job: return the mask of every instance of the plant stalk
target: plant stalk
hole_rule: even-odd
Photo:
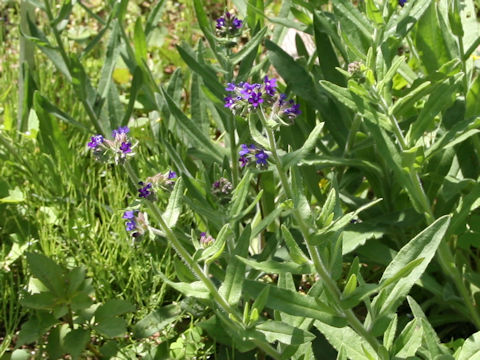
[[[242,318],[229,304],[218,291],[216,287],[209,277],[203,272],[197,262],[196,263],[164,220],[160,210],[157,205],[150,201],[146,201],[145,203],[150,210],[154,218],[158,222],[166,237],[177,253],[187,264],[195,276],[203,282],[216,302],[224,312],[235,318],[231,323],[242,328],[240,330],[245,330],[243,326],[239,325],[242,323]],[[260,349],[276,359],[280,359],[281,355],[266,342],[260,341],[255,339],[251,339]],[[139,180],[129,163],[127,161],[124,166],[131,180],[134,184],[138,184]]]
[[[312,243],[309,227],[303,219],[298,209],[294,205],[293,210],[293,214],[296,221],[305,240],[306,246],[318,274],[323,281],[327,291],[337,304],[341,304],[341,293],[337,285],[330,275],[322,260],[317,248]],[[263,113],[261,113],[260,118],[266,130],[272,156],[275,162],[275,165],[279,174],[282,186],[288,198],[294,200],[293,192],[285,172],[277,151],[277,147],[273,130],[268,126]],[[342,311],[350,326],[369,343],[377,353],[380,346],[378,341],[363,325],[358,319],[351,309]]]

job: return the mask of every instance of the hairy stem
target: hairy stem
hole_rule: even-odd
[[[312,245],[311,233],[309,227],[305,222],[297,207],[293,206],[293,214],[295,219],[305,240],[305,243],[316,270],[318,274],[324,283],[326,290],[338,305],[341,303],[341,292],[336,283],[331,277],[324,263],[316,246]],[[288,198],[294,200],[293,192],[277,151],[277,147],[273,130],[267,124],[267,122],[262,112],[260,118],[266,130],[271,152],[279,175],[282,186]],[[351,309],[341,311],[342,315],[346,318],[350,326],[370,344],[375,351],[378,351],[380,345],[378,341],[363,325],[358,319]]]
[[[184,247],[165,221],[157,205],[150,201],[146,201],[145,204],[150,209],[151,213],[160,226],[169,242],[173,247],[177,253],[187,264],[195,276],[203,282],[218,305],[223,311],[234,319],[231,324],[245,330],[243,326],[239,325],[242,323],[242,318],[237,312],[218,291],[215,285],[210,278],[206,275],[198,264]],[[276,359],[280,359],[280,354],[266,342],[253,339],[251,339],[258,347]],[[139,180],[134,171],[127,161],[124,166],[131,180],[134,184],[138,184]]]

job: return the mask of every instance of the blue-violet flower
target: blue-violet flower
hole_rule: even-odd
[[[230,94],[224,98],[225,107],[230,109],[235,114],[241,115],[246,112],[254,111],[261,107],[262,109],[270,119],[284,125],[289,125],[301,112],[298,104],[291,100],[287,101],[287,96],[284,94],[279,94],[277,90],[277,79],[265,76],[262,83],[255,83],[241,82],[237,84],[233,83],[228,83],[226,89]]]
[[[216,21],[216,31],[218,36],[223,38],[228,37],[235,37],[239,36],[241,32],[241,28],[243,27],[243,21],[239,19],[234,15],[227,11],[220,17]]]

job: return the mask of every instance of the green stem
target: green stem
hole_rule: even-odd
[[[324,263],[316,246],[313,246],[309,227],[305,222],[298,208],[294,206],[292,211],[297,224],[305,240],[306,246],[318,274],[324,283],[325,289],[337,304],[341,304],[341,292],[336,283],[331,277]],[[266,130],[271,152],[279,175],[282,186],[288,198],[294,199],[293,193],[287,176],[277,152],[277,147],[273,130],[269,127],[263,113],[260,118]],[[358,319],[351,309],[346,310],[342,310],[342,314],[347,320],[350,326],[370,344],[375,351],[378,351],[380,345],[378,341],[363,325]]]
[[[159,208],[152,201],[146,201],[145,203],[149,210],[164,232],[167,239],[177,253],[186,263],[192,271],[194,275],[204,283],[215,301],[223,311],[233,318],[232,324],[241,327],[241,330],[246,330],[240,325],[242,322],[242,317],[230,305],[218,291],[211,279],[204,273],[198,264],[191,256],[164,220]],[[281,355],[266,342],[251,339],[258,347],[276,359],[280,359]],[[124,166],[131,180],[134,184],[138,184],[139,180],[129,163],[127,161]]]

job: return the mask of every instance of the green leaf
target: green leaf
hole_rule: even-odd
[[[66,277],[67,283],[68,284],[67,293],[70,294],[75,293],[79,288],[81,286],[85,279],[85,271],[86,271],[84,267],[75,267],[75,268],[69,271]]]
[[[56,305],[57,301],[57,297],[51,292],[43,292],[38,294],[28,295],[24,297],[20,302],[22,306],[28,307],[33,309],[42,310],[50,310]]]
[[[263,310],[266,304],[269,294],[270,287],[265,287],[254,301],[252,305],[252,312],[256,310],[257,314],[262,313]]]
[[[286,202],[282,203],[274,210],[270,213],[259,223],[253,228],[251,238],[253,238],[257,236],[269,225],[287,209],[289,205],[287,200]]]
[[[423,330],[420,322],[416,318],[407,324],[403,330],[396,340],[393,346],[392,353],[398,358],[408,358],[415,355],[422,342]]]
[[[245,203],[248,193],[253,175],[250,171],[247,171],[240,182],[234,190],[232,196],[230,211],[230,218],[237,218],[241,213],[244,207]]]
[[[267,32],[268,28],[264,27],[251,38],[245,46],[241,48],[241,50],[231,57],[231,63],[235,65],[247,57],[252,53],[257,54],[259,44],[261,43]]]
[[[420,305],[411,297],[407,295],[407,299],[410,307],[415,318],[416,319],[421,322],[423,330],[423,336],[427,347],[432,357],[442,354],[448,354],[449,352],[445,345],[441,344],[440,340],[433,327],[429,322]]]
[[[65,75],[68,81],[72,80],[68,65],[67,65],[57,49],[57,48],[52,47],[45,35],[36,25],[34,20],[27,16],[27,21],[29,29],[31,35],[23,33],[22,34],[24,37],[34,42],[39,48],[49,59],[57,68],[61,72]]]
[[[172,113],[176,120],[176,122],[185,133],[189,137],[192,142],[196,144],[208,154],[215,161],[221,163],[223,158],[223,154],[218,145],[212,143],[210,139],[205,135],[191,119],[187,117],[184,113],[173,100],[167,92],[162,88],[162,94],[168,106],[170,112]]]
[[[49,258],[42,254],[36,253],[27,253],[26,255],[29,268],[33,276],[38,279],[51,291],[58,297],[63,297],[65,294],[65,288],[64,284],[63,277],[64,270],[58,265]]]
[[[390,109],[390,113],[398,117],[404,114],[408,111],[412,109],[417,102],[425,96],[429,94],[436,88],[437,84],[433,84],[429,81],[425,80],[418,85],[413,88],[406,94],[402,97],[397,100]]]
[[[479,355],[480,353],[480,332],[476,332],[467,339],[455,357],[455,360],[476,360],[480,359]]]
[[[63,347],[67,350],[67,352],[71,354],[73,360],[78,359],[82,353],[85,349],[90,340],[90,331],[84,329],[78,328],[80,329],[75,329],[71,331],[65,336],[64,341]]]
[[[383,344],[387,350],[391,350],[394,341],[397,328],[398,318],[397,314],[394,314],[394,315],[387,328],[387,329],[384,334],[383,339]]]
[[[351,92],[347,89],[326,81],[322,79],[319,83],[331,96],[336,101],[340,102],[353,111],[360,114],[372,122],[377,126],[378,123],[387,130],[391,130],[391,125],[385,114],[377,111],[375,109],[370,103],[365,100],[365,98]]]
[[[241,297],[243,284],[245,277],[245,264],[239,260],[236,256],[247,256],[248,252],[248,248],[251,236],[251,229],[250,224],[246,226],[238,240],[237,245],[235,248],[227,266],[225,279],[220,288],[219,292],[230,304],[235,305],[238,303]]]
[[[463,142],[467,139],[476,134],[480,131],[478,128],[480,125],[480,118],[476,118],[475,120],[469,119],[462,120],[458,122],[451,128],[446,132],[440,136],[440,137],[431,147],[426,150],[425,155],[426,158],[430,158],[439,152],[452,147]]]
[[[143,62],[147,60],[147,46],[145,33],[143,29],[141,17],[138,17],[135,23],[134,30],[134,37],[135,57],[138,64],[143,64]]]
[[[251,336],[256,339],[265,340],[269,342],[273,342],[277,341],[284,344],[291,345],[300,345],[311,341],[316,337],[313,334],[297,327],[292,326],[280,321],[269,320],[256,325],[255,329],[263,335],[261,336],[256,332],[250,331]]]
[[[395,276],[410,263],[413,264],[412,262],[420,257],[424,258],[420,265],[416,266],[409,274],[381,291],[373,301],[373,306],[378,316],[393,313],[399,305],[415,283],[421,276],[432,259],[446,232],[450,223],[450,216],[443,216],[421,232],[417,236],[411,240],[400,250],[384,272],[379,284]]]
[[[337,328],[315,320],[314,325],[325,337],[332,346],[338,351],[344,351],[348,359],[363,360],[370,360],[362,349],[362,347],[368,350],[369,353],[375,354],[375,352],[364,338],[360,336],[353,330],[349,327]]]
[[[210,292],[202,281],[197,281],[189,283],[181,282],[174,282],[167,279],[165,275],[161,274],[163,281],[176,290],[188,297],[193,297],[203,299],[210,299],[211,297]]]
[[[9,195],[0,199],[0,203],[19,203],[25,201],[25,197],[23,193],[17,185],[14,189],[9,189],[8,191]]]
[[[280,262],[272,260],[262,261],[249,260],[239,256],[236,257],[247,265],[254,269],[262,271],[266,273],[272,273],[277,274],[281,273],[304,274],[311,274],[316,272],[314,267],[312,264],[308,263],[299,264],[294,262]]]
[[[244,284],[244,293],[254,299],[258,297],[264,287],[270,287],[267,301],[265,307],[292,315],[315,319],[337,326],[345,326],[346,320],[336,315],[335,311],[312,296],[303,295],[296,292],[259,282],[246,280]]]
[[[26,350],[22,349],[17,349],[13,351],[11,355],[10,360],[27,360],[31,359],[31,353]]]
[[[430,2],[430,5],[418,22],[417,25],[415,40],[415,44],[422,63],[430,74],[432,73],[442,65],[450,60],[450,56],[442,30],[438,19],[436,2]]]
[[[388,37],[393,36],[399,39],[404,39],[410,31],[415,25],[429,7],[432,1],[430,0],[426,0],[422,1],[412,1],[408,2],[402,11],[396,16],[391,16],[388,23],[386,27],[388,29],[385,31],[384,40]]]
[[[326,99],[321,96],[312,79],[308,72],[283,50],[277,45],[270,41],[266,40],[265,45],[268,51],[268,55],[271,62],[278,72],[292,89],[293,92],[303,98],[317,107],[321,107],[321,105],[325,103]]]
[[[104,336],[110,338],[122,336],[126,333],[127,329],[125,320],[115,317],[109,317],[103,319],[99,322],[92,328]]]
[[[309,262],[309,258],[305,255],[299,246],[289,230],[283,223],[281,226],[283,237],[287,246],[289,250],[290,256],[294,262],[300,265],[302,265],[308,262]]]
[[[20,331],[18,337],[17,346],[22,346],[22,345],[31,343],[37,340],[40,336],[44,335],[49,328],[58,322],[54,316],[49,313],[45,312],[38,312],[30,318],[27,322],[23,323]]]
[[[309,154],[315,146],[317,141],[319,138],[323,128],[324,123],[318,123],[313,130],[312,130],[307,139],[301,148],[296,150],[292,152],[289,152],[280,159],[282,163],[284,168],[287,169],[291,166],[295,166]]]
[[[217,98],[223,100],[226,93],[224,86],[219,82],[216,74],[211,68],[204,64],[199,62],[194,56],[195,56],[191,50],[186,48],[186,44],[182,47],[177,45],[177,49],[180,55],[185,62],[191,69],[202,77],[206,86]]]
[[[342,296],[348,297],[350,295],[356,290],[357,286],[357,278],[355,274],[351,274],[349,278],[348,279],[347,283],[344,288],[344,290]]]
[[[413,124],[411,134],[412,139],[414,142],[421,137],[427,128],[434,128],[434,117],[453,103],[457,90],[461,84],[464,74],[461,73],[456,75],[441,82],[436,90],[432,92],[420,113],[417,119]]]
[[[175,227],[182,210],[184,191],[184,184],[182,179],[180,176],[175,183],[174,189],[170,195],[169,201],[167,207],[164,212],[163,217],[166,222],[168,227],[171,228]]]
[[[176,320],[180,318],[180,315],[182,311],[180,305],[176,304],[171,304],[161,307],[161,308],[150,313],[141,320],[134,325],[133,329],[133,333],[136,338],[146,338],[151,336],[155,333],[164,329],[168,325]]]
[[[43,96],[37,91],[34,95],[34,99],[35,103],[48,113],[60,120],[75,127],[80,130],[84,133],[91,133],[91,130],[82,123],[74,119],[51,103]]]
[[[99,306],[95,312],[95,318],[97,322],[102,322],[109,319],[122,314],[129,312],[134,312],[136,308],[129,302],[125,300],[119,299],[112,299]]]
[[[363,223],[350,224],[345,227],[342,233],[343,242],[342,251],[343,255],[350,253],[360,246],[364,245],[367,240],[374,239],[381,239],[386,232],[386,228],[382,228],[377,225],[369,224],[366,222],[361,222]]]
[[[336,11],[336,14],[341,14],[341,19],[346,19],[355,25],[356,29],[361,33],[362,33],[365,38],[370,39],[374,30],[374,28],[368,20],[349,0],[345,0],[334,1],[333,5]]]
[[[216,42],[215,37],[212,31],[212,25],[211,21],[207,16],[205,10],[207,8],[203,0],[193,0],[194,9],[198,23],[210,46],[215,55],[218,57],[218,55],[216,52]]]

